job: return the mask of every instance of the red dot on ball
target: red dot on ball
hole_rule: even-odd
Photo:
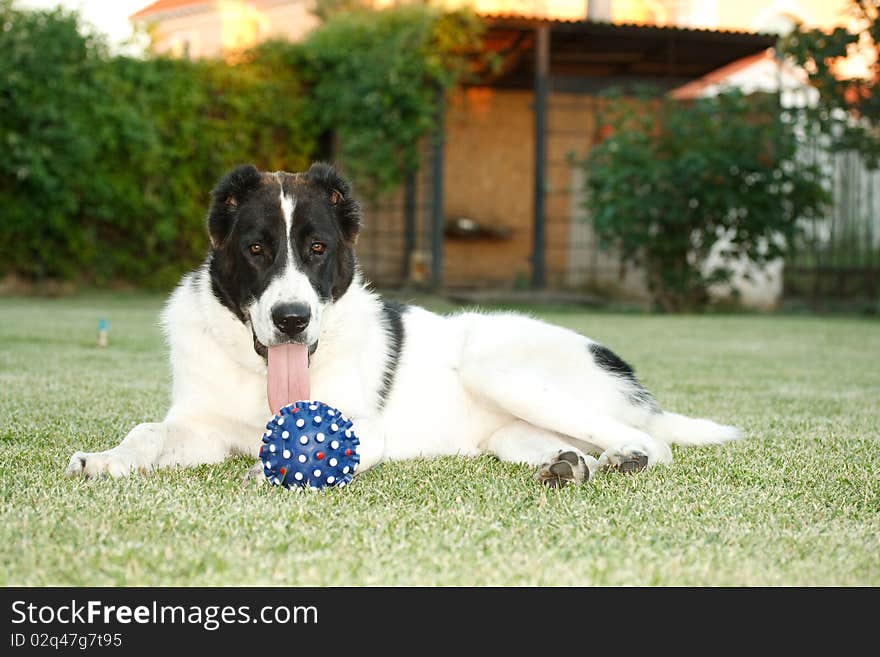
[[[322,452],[317,452],[316,455],[315,455],[318,460],[322,460],[324,457],[324,453]]]
[[[346,456],[350,456],[351,454],[351,449],[346,449],[345,454]]]
[[[283,468],[280,468],[280,474],[285,475],[287,471],[285,467],[281,467]]]

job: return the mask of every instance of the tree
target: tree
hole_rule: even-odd
[[[445,93],[471,71],[473,53],[478,50],[481,24],[473,13],[465,10],[449,11],[427,6],[405,4],[381,10],[328,11],[328,19],[292,50],[297,56],[296,66],[308,84],[316,124],[322,131],[335,133],[338,147],[335,157],[357,183],[361,193],[375,196],[394,189],[402,182],[407,172],[419,169],[419,141],[430,134],[436,127],[438,94]]]
[[[586,205],[596,233],[604,247],[617,247],[624,261],[644,266],[648,287],[656,308],[666,311],[695,310],[707,305],[709,285],[731,280],[731,260],[745,256],[760,267],[783,254],[795,231],[798,219],[819,212],[828,199],[814,167],[793,164],[796,142],[790,125],[780,121],[775,97],[731,92],[687,102],[643,93],[628,98],[616,93],[607,96],[598,117],[600,134],[610,135],[593,148],[581,164],[586,171]],[[705,272],[707,257],[718,240],[723,240],[723,264]]]
[[[807,72],[810,83],[819,93],[819,101],[815,107],[803,108],[807,122],[827,136],[830,147],[834,150],[853,150],[861,153],[867,166],[874,169],[880,165],[880,87],[880,0],[850,0],[850,12],[859,28],[854,32],[840,26],[829,32],[818,29],[806,29],[801,25],[781,41],[778,49],[781,55]],[[840,62],[858,48],[874,60],[868,77],[846,77],[840,74]]]

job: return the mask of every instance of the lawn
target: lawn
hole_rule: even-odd
[[[725,446],[674,450],[675,464],[635,475],[603,474],[584,487],[549,490],[536,485],[529,467],[500,463],[490,457],[425,460],[384,464],[357,477],[351,487],[312,494],[240,483],[249,459],[117,480],[71,480],[62,475],[71,452],[112,447],[136,423],[161,419],[169,399],[169,376],[157,316],[163,299],[133,293],[54,299],[0,298],[0,515],[0,585],[730,585],[880,585],[880,321],[863,319],[741,315],[665,316],[565,311],[536,313],[604,342],[632,363],[664,408],[742,426],[749,439]],[[110,347],[96,348],[98,318],[109,320]]]

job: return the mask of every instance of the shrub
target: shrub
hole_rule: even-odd
[[[708,302],[708,286],[729,280],[733,271],[726,262],[706,273],[703,265],[717,240],[726,239],[722,255],[728,260],[745,256],[760,266],[781,255],[795,230],[798,218],[816,214],[827,200],[814,167],[794,163],[796,143],[790,126],[780,121],[773,96],[750,96],[733,91],[685,103],[643,93],[629,98],[615,93],[606,98],[599,115],[600,132],[610,133],[580,164],[586,169],[587,205],[595,232],[604,246],[618,248],[624,260],[644,266],[647,284],[656,308],[668,311],[698,309]]]
[[[349,0],[327,4],[327,20],[302,44],[268,42],[244,55],[236,66],[217,60],[136,59],[110,56],[101,38],[83,34],[76,14],[65,11],[20,11],[7,0],[0,3],[0,135],[7,152],[0,162],[0,274],[13,272],[31,279],[56,278],[101,284],[121,280],[147,286],[168,286],[203,257],[206,241],[203,225],[209,190],[225,169],[246,161],[268,170],[302,170],[316,153],[319,138],[336,131],[339,161],[364,191],[379,194],[399,185],[406,172],[418,168],[418,141],[434,127],[437,96],[465,75],[480,23],[468,12],[445,12],[422,6],[403,6],[380,11],[339,11]]]
[[[378,195],[399,185],[407,172],[419,167],[419,141],[435,127],[438,96],[466,75],[479,39],[480,23],[473,14],[465,11],[448,12],[426,6],[404,5],[380,11],[357,9],[343,12],[328,10],[328,20],[311,33],[304,43],[296,48],[302,63],[301,70],[309,85],[315,121],[322,131],[334,133],[337,141],[337,156],[348,174],[359,182],[362,192]]]
[[[76,14],[63,11],[18,11],[6,0],[0,2],[0,77],[7,82],[0,94],[0,141],[8,147],[0,163],[0,257],[5,271],[36,279],[48,277],[100,283],[123,280],[147,286],[168,286],[203,257],[207,243],[204,221],[209,191],[224,170],[244,161],[269,169],[305,167],[315,150],[315,130],[308,120],[301,83],[291,70],[281,77],[256,53],[247,66],[231,66],[222,62],[110,57],[100,38],[81,34]]]

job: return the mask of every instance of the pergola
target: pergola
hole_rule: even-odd
[[[532,287],[541,288],[545,286],[545,191],[548,94],[553,91],[592,94],[611,86],[649,83],[662,89],[673,89],[742,58],[759,53],[775,45],[776,35],[761,33],[606,23],[585,20],[567,21],[500,15],[485,17],[484,48],[500,57],[501,64],[498,70],[480,72],[477,84],[503,89],[532,89],[534,94],[534,187],[532,273]],[[443,136],[441,119],[434,155],[434,172],[432,281],[436,287],[442,284],[443,204]]]

